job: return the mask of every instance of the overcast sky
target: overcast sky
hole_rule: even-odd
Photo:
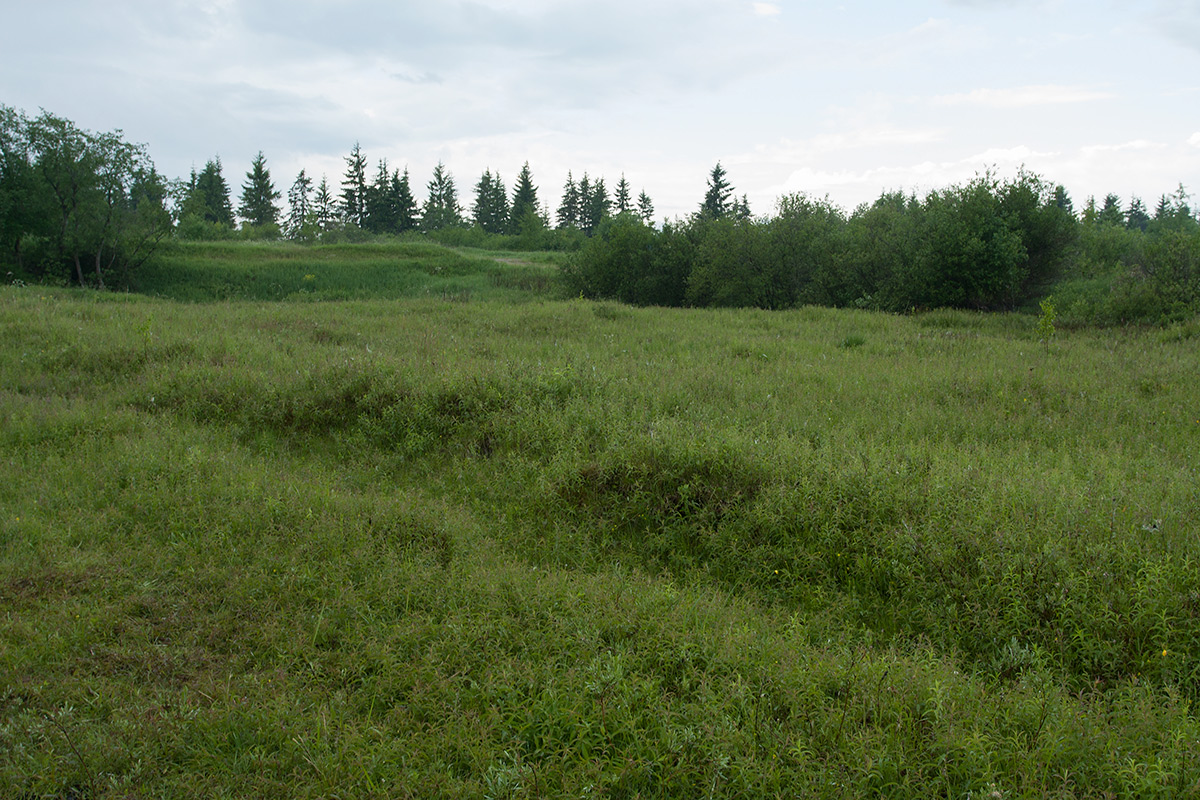
[[[1009,177],[1022,165],[1067,188],[1080,206],[1089,194],[1140,195],[1148,205],[1181,183],[1200,193],[1200,3],[1196,0],[934,0],[849,2],[709,0],[262,0],[4,0],[7,33],[0,55],[0,103],[34,114],[42,107],[93,131],[122,129],[129,140],[146,143],[161,173],[181,178],[217,154],[236,197],[254,154],[261,150],[282,194],[302,167],[339,185],[346,155],[357,140],[370,161],[409,169],[419,200],[439,159],[454,175],[465,207],[484,168],[499,172],[508,186],[528,160],[542,201],[556,208],[568,169],[615,183],[621,174],[652,197],[660,218],[689,214],[699,206],[712,165],[720,161],[755,213],[769,213],[782,192],[826,195],[848,210],[893,188],[922,192],[967,180],[988,166]]]

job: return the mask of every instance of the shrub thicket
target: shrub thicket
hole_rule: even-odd
[[[1170,322],[1200,310],[1200,227],[1181,194],[1163,201],[1155,218],[1145,225],[1122,224],[1088,214],[1076,219],[1062,191],[1025,172],[1004,182],[987,173],[964,185],[929,192],[924,198],[892,192],[848,215],[828,201],[792,194],[780,199],[774,216],[755,219],[731,216],[716,218],[700,215],[653,230],[631,214],[605,222],[564,271],[570,293],[643,305],[787,308],[805,304],[896,311],[944,307],[990,310],[1022,308],[1052,290],[1064,298],[1064,323]]]

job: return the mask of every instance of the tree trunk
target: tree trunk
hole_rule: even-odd
[[[78,252],[75,252],[74,257],[74,264],[75,266],[77,279],[81,288],[85,286],[80,260]]]
[[[98,284],[98,288],[102,290],[106,288],[102,277],[101,260],[101,256],[102,248],[98,248],[95,257],[95,268]]]

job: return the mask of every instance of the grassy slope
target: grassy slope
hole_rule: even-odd
[[[1200,686],[1200,624],[1197,339],[1153,333],[1076,333],[1041,346],[1026,319],[939,312],[914,319],[809,309],[786,313],[660,311],[581,303],[484,304],[438,301],[181,305],[146,298],[85,295],[27,287],[0,289],[0,509],[0,765],[0,796],[324,796],[868,796],[1183,796],[1200,782],[1200,728],[1189,710]]]
[[[464,248],[452,249],[433,243],[414,241],[384,241],[369,244],[304,246],[286,242],[174,242],[136,274],[132,290],[154,296],[191,302],[216,300],[307,301],[415,297],[434,297],[454,300],[489,299],[512,300],[548,292],[551,282],[550,264],[530,262],[543,254],[501,254]]]

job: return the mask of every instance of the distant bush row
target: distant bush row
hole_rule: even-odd
[[[890,192],[848,215],[830,202],[796,194],[780,198],[774,216],[763,218],[700,215],[653,230],[631,214],[609,219],[566,266],[565,278],[572,294],[645,305],[787,308],[805,304],[899,311],[922,308],[1014,309],[1047,292],[1055,282],[1092,278],[1103,291],[1075,286],[1075,313],[1108,322],[1156,320],[1200,311],[1200,226],[1180,194],[1177,202],[1160,204],[1159,213],[1144,226],[1131,226],[1087,213],[1077,219],[1061,186],[1053,189],[1038,177],[1024,172],[1004,182],[989,174],[923,197]],[[1106,305],[1101,295],[1121,295]]]

